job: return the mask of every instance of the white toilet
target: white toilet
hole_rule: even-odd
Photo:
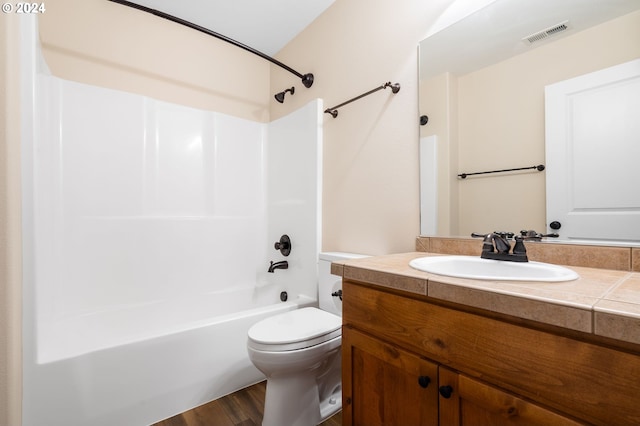
[[[248,332],[248,349],[249,357],[255,366],[266,375],[267,381],[263,426],[314,426],[323,421],[341,409],[342,402],[341,371],[341,347],[342,303],[340,297],[331,295],[341,289],[341,277],[330,274],[331,261],[357,258],[366,256],[348,253],[331,252],[319,254],[319,308],[309,307],[283,313],[265,319],[252,326]]]

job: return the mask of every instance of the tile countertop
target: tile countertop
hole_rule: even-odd
[[[554,283],[477,280],[436,275],[417,270],[409,266],[409,262],[415,258],[439,255],[422,252],[412,252],[333,262],[332,273],[350,279],[372,283],[380,286],[402,290],[421,295],[566,328],[607,337],[640,345],[640,273],[634,272],[578,267],[569,267],[581,276],[577,280]]]

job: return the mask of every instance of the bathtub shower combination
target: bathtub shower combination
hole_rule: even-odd
[[[38,48],[35,22],[23,27],[25,76],[23,122],[23,169],[25,253],[24,288],[24,425],[147,425],[262,380],[264,376],[249,361],[246,348],[247,330],[259,320],[276,313],[316,304],[319,217],[322,102],[316,100],[286,117],[267,124],[172,104],[132,94],[62,80],[48,74]],[[288,269],[267,273],[270,260],[284,260],[272,244],[286,233],[293,239]],[[281,291],[289,292],[289,301],[280,302]]]

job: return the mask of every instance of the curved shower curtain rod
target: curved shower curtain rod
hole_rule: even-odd
[[[265,59],[297,76],[302,79],[302,84],[307,88],[311,87],[314,81],[314,77],[312,73],[302,74],[279,61],[261,52],[235,40],[198,25],[161,11],[144,6],[125,0],[107,0],[109,1],[134,8],[180,24],[225,41],[250,52]]]

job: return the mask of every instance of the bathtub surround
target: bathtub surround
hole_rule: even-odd
[[[81,355],[103,347],[112,339],[102,339],[99,326],[76,335],[68,333],[78,319],[87,316],[78,325],[88,324],[96,313],[145,309],[148,305],[171,299],[177,304],[202,295],[228,292],[230,288],[252,287],[260,268],[265,262],[263,246],[246,242],[264,241],[266,224],[264,202],[262,153],[266,129],[264,125],[214,113],[185,108],[131,94],[71,82],[44,75],[39,80],[36,149],[34,161],[36,254],[38,262],[36,292],[38,343],[38,361],[44,363]],[[122,334],[123,341],[136,340],[135,334],[145,335],[144,330],[135,331],[142,323],[141,319],[122,329],[134,335]],[[107,346],[116,346],[121,343],[116,340]]]
[[[246,351],[246,332],[253,323],[275,313],[315,304],[319,245],[322,101],[316,100],[271,123],[262,123],[214,112],[181,106],[134,94],[64,80],[50,75],[38,50],[36,24],[25,27],[25,98],[24,123],[24,265],[24,372],[23,425],[131,425],[150,424],[262,380],[264,376],[250,364]],[[295,243],[286,272],[267,274],[269,260],[281,260],[281,254],[273,249],[273,242],[286,232]],[[290,294],[287,303],[279,300],[281,290]]]

